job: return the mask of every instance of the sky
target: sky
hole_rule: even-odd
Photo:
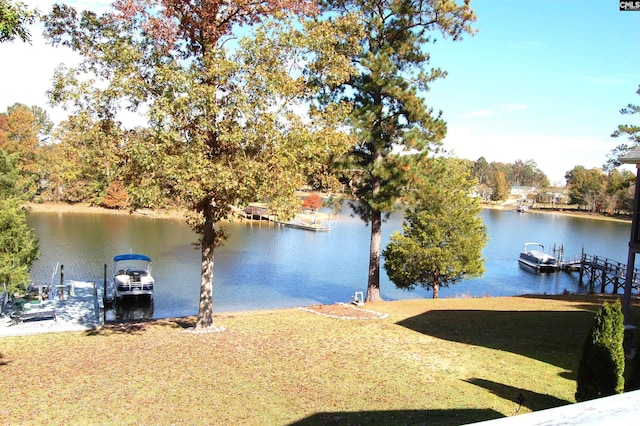
[[[565,185],[565,173],[578,165],[588,168],[600,168],[606,161],[608,152],[623,141],[610,137],[619,124],[640,123],[640,116],[622,116],[619,110],[629,104],[640,104],[640,97],[636,92],[640,86],[640,12],[619,11],[619,0],[471,0],[471,5],[477,15],[476,34],[455,42],[439,37],[435,45],[429,46],[432,67],[447,70],[447,77],[433,82],[425,97],[428,106],[442,113],[449,129],[443,147],[456,157],[474,160],[483,157],[489,162],[512,162],[533,160],[553,184]],[[31,45],[18,41],[0,44],[0,112],[17,102],[47,108],[55,123],[65,118],[66,112],[48,107],[45,92],[50,88],[53,71],[60,63],[73,64],[78,59],[66,49],[47,46],[41,35],[41,27],[33,27]],[[104,10],[110,1],[68,0],[64,2],[80,9]],[[50,10],[51,0],[22,0],[44,13]]]

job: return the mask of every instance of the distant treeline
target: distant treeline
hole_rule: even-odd
[[[7,113],[0,113],[0,149],[5,162],[10,161],[20,172],[19,190],[28,201],[45,202],[88,203],[113,209],[127,209],[130,201],[126,163],[128,154],[126,150],[127,134],[118,127],[109,127],[108,123],[96,123],[85,117],[73,116],[53,131],[53,125],[45,110],[39,107],[16,104],[7,109]],[[615,215],[631,211],[633,205],[635,176],[632,172],[615,169],[607,174],[601,169],[587,169],[582,166],[576,166],[566,174],[566,187],[551,187],[547,176],[533,160],[517,160],[513,163],[489,162],[481,156],[477,161],[466,161],[470,173],[477,181],[476,193],[486,201],[500,202],[511,197],[516,187],[522,197],[530,202],[552,205],[565,204],[576,205],[578,210]],[[165,207],[179,207],[174,200],[167,197]],[[309,187],[319,191],[323,189],[317,182],[309,182]]]

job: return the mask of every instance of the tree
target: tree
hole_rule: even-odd
[[[0,284],[4,288],[0,288],[0,292],[6,292],[10,294],[25,291],[30,279],[29,271],[32,264],[36,259],[38,254],[38,242],[32,231],[28,226],[26,220],[27,214],[19,199],[13,198],[0,199]]]
[[[294,190],[303,185],[316,167],[350,141],[338,127],[345,110],[340,104],[329,103],[309,111],[310,119],[298,113],[303,102],[315,93],[300,65],[314,66],[321,55],[310,56],[307,52],[320,44],[319,39],[307,38],[302,40],[294,25],[268,17],[282,17],[288,12],[303,14],[314,10],[312,3],[287,0],[232,2],[219,0],[197,1],[171,0],[130,0],[115,2],[115,13],[99,16],[86,11],[79,17],[74,9],[57,5],[47,19],[47,34],[54,43],[63,43],[83,54],[84,62],[77,70],[60,70],[55,79],[52,99],[94,117],[95,122],[118,126],[117,113],[123,105],[135,110],[144,105],[149,127],[130,129],[122,143],[126,162],[125,175],[133,208],[139,205],[156,206],[168,199],[189,210],[188,222],[200,236],[201,258],[201,287],[196,329],[204,331],[216,329],[213,319],[213,284],[214,250],[226,235],[218,223],[229,216],[232,205],[268,200],[270,209],[285,218],[301,206]],[[245,23],[248,36],[237,42],[231,32]],[[101,84],[77,76],[80,71],[89,71]],[[333,36],[328,27],[324,29],[325,38]],[[332,52],[326,51],[327,57],[336,57]]]
[[[494,175],[494,181],[492,187],[491,201],[501,201],[506,200],[509,195],[509,187],[504,173],[498,170]]]
[[[599,199],[601,202],[605,187],[605,181],[606,177],[603,171],[595,168],[587,169],[579,164],[566,174],[567,185],[569,190],[570,203],[575,203],[581,206],[586,205],[588,210],[596,211]]]
[[[492,180],[494,172],[493,170],[485,158],[486,157],[481,157],[474,162],[472,169],[472,176],[477,180],[479,185],[488,185]]]
[[[619,126],[612,134],[611,137],[617,138],[626,134],[628,142],[620,144],[610,152],[608,160],[603,167],[605,170],[609,171],[621,165],[620,161],[618,159],[620,156],[625,154],[632,148],[640,145],[640,124],[624,124]],[[621,109],[620,112],[623,115],[629,115],[640,114],[640,105],[628,104],[627,107]],[[640,95],[640,84],[636,94]]]
[[[19,171],[21,176],[19,185],[25,193],[35,194],[41,171],[39,153],[41,138],[48,131],[50,122],[46,113],[40,108],[34,107],[30,108],[21,104],[15,104],[7,108],[7,114],[1,114],[3,120],[0,121],[0,149],[8,153],[14,153],[18,154],[13,164]],[[39,117],[35,115],[34,111],[38,111]]]
[[[463,34],[472,32],[470,25],[476,18],[467,1],[460,5],[450,0],[434,2],[411,0],[326,0],[320,3],[324,13],[319,19],[329,16],[351,16],[357,18],[354,28],[364,29],[359,41],[360,49],[349,56],[350,63],[357,69],[357,73],[343,83],[330,85],[333,90],[327,98],[347,101],[354,106],[348,124],[359,140],[342,162],[342,169],[352,173],[351,184],[357,200],[352,207],[362,220],[371,225],[368,279],[366,301],[380,300],[380,255],[383,216],[393,211],[410,178],[408,171],[406,162],[418,157],[398,158],[395,154],[399,151],[426,152],[441,142],[446,132],[446,126],[440,114],[429,108],[422,96],[432,82],[446,75],[441,69],[426,69],[431,59],[426,46],[436,40],[436,32],[458,41]]]
[[[400,288],[411,290],[417,285],[433,290],[433,299],[438,298],[440,288],[454,284],[464,278],[481,276],[484,272],[482,250],[487,242],[487,232],[479,215],[481,209],[477,198],[470,196],[475,183],[465,171],[461,163],[454,160],[437,159],[429,161],[433,163],[424,168],[425,174],[424,181],[415,188],[419,202],[417,206],[406,211],[402,234],[395,231],[383,253],[385,261],[384,266],[390,279]]]
[[[102,204],[105,208],[114,209],[124,209],[128,207],[128,194],[121,181],[115,179],[108,187]]]
[[[28,228],[26,218],[28,213],[22,206],[25,197],[24,192],[20,187],[21,176],[15,164],[19,156],[18,154],[9,154],[0,149],[0,292],[11,294],[25,290],[30,279],[29,272],[31,266],[38,254],[38,242],[34,235],[32,230]]]
[[[549,186],[549,182],[547,177],[538,167],[534,160],[528,160],[524,162],[521,160],[516,160],[512,166],[512,182],[514,186],[529,186],[541,188]]]
[[[121,180],[126,164],[126,147],[128,134],[117,121],[109,118],[95,117],[85,113],[80,113],[71,116],[61,124],[55,133],[55,138],[65,146],[63,155],[75,157],[78,165],[70,170],[77,170],[77,174],[67,182],[68,186],[63,195],[64,199],[71,202],[83,201],[98,205],[102,204],[109,187],[116,181]],[[67,173],[68,178],[72,177],[71,173]]]
[[[12,294],[26,290],[30,277],[29,272],[32,264],[38,256],[38,242],[32,231],[27,224],[27,210],[23,207],[23,203],[32,199],[35,190],[35,186],[33,174],[35,150],[38,141],[34,137],[31,117],[26,109],[20,108],[5,116],[0,122],[0,292],[6,292]]]
[[[0,0],[0,42],[12,41],[17,37],[26,42],[30,42],[31,36],[27,26],[32,24],[38,18],[39,14],[37,10],[31,10],[22,2],[13,2],[10,0]]]
[[[605,198],[606,204],[604,207],[608,214],[616,214],[622,211],[631,212],[633,208],[635,183],[636,177],[633,172],[626,170],[615,169],[607,174],[605,182]]]
[[[316,211],[322,207],[323,203],[322,199],[318,194],[314,193],[304,198],[303,203],[302,202],[303,209],[307,209],[309,210]]]
[[[596,314],[594,323],[584,344],[582,357],[578,368],[576,400],[579,402],[622,393],[624,389],[624,374],[625,358],[623,345],[624,333],[624,320],[619,299],[611,305],[606,301]]]
[[[33,117],[33,123],[34,127],[37,132],[37,136],[40,143],[46,142],[53,128],[54,124],[50,118],[47,111],[43,108],[35,105],[30,107],[24,104],[16,103],[7,108],[7,114],[10,115],[16,111],[27,110]]]

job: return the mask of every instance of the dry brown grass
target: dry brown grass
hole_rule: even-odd
[[[219,315],[215,321],[227,330],[218,333],[195,334],[184,331],[194,325],[194,318],[167,319],[148,322],[113,324],[97,331],[1,338],[0,343],[0,371],[2,379],[2,403],[0,424],[228,424],[257,425],[314,424],[461,424],[528,412],[574,402],[575,372],[583,344],[595,311],[603,301],[595,297],[560,296],[544,297],[420,300],[368,304],[365,308],[388,314],[388,318],[373,320],[341,320],[296,309]],[[519,394],[525,398],[522,408],[517,402]],[[634,320],[639,319],[634,306]]]

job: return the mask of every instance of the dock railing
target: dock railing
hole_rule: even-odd
[[[611,287],[611,294],[617,294],[620,290],[624,291],[624,283],[626,278],[627,266],[620,262],[604,257],[591,255],[584,253],[582,255],[580,273],[580,284],[584,286],[585,282],[589,285],[589,292],[592,293],[598,292],[602,294],[607,293],[608,288]],[[638,292],[640,288],[640,270],[634,267],[632,282],[632,291]]]

